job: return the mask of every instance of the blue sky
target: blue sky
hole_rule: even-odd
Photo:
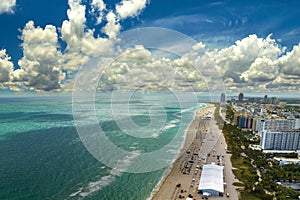
[[[223,78],[227,91],[237,91],[242,88],[251,91],[298,91],[300,84],[300,62],[297,58],[300,39],[300,14],[299,10],[300,2],[296,0],[286,1],[272,0],[237,1],[233,0],[223,1],[216,1],[202,0],[198,1],[166,0],[161,1],[157,0],[117,0],[113,1],[103,0],[62,0],[42,1],[26,0],[21,1],[9,0],[4,0],[0,8],[0,24],[2,28],[0,35],[0,72],[0,86],[3,90],[22,91],[26,90],[43,91],[70,91],[73,83],[74,75],[80,66],[88,62],[91,55],[102,56],[105,51],[109,52],[109,48],[116,43],[119,34],[123,31],[141,27],[162,27],[178,31],[190,37],[204,45],[198,60],[205,59],[205,53],[209,54],[217,69]],[[101,52],[96,48],[96,44],[105,50]],[[197,91],[201,84],[197,83]],[[68,15],[68,10],[74,14]],[[250,52],[256,48],[256,52]],[[57,61],[52,60],[57,57]]]

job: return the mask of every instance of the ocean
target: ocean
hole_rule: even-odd
[[[123,200],[136,199],[143,200],[149,198],[153,190],[159,182],[167,168],[166,166],[154,170],[142,171],[135,173],[129,173],[131,162],[127,162],[125,168],[120,171],[113,165],[100,161],[89,152],[80,138],[77,130],[78,126],[88,128],[91,124],[90,115],[83,112],[77,125],[74,120],[72,105],[72,95],[32,96],[11,96],[0,98],[0,200],[35,199],[96,199]],[[98,124],[106,135],[117,147],[126,151],[139,152],[138,156],[161,149],[168,144],[178,135],[183,144],[184,132],[193,118],[195,110],[203,107],[198,102],[209,101],[209,97],[201,97],[195,101],[180,101],[169,94],[158,94],[134,95],[128,102],[121,98],[115,98],[112,103],[110,94],[97,95],[94,102],[83,102],[87,104],[94,104]],[[139,127],[138,131],[127,134],[125,129],[121,128],[120,122],[128,122],[127,117]],[[161,119],[160,127],[156,127],[151,121]],[[113,104],[117,105],[115,114],[110,111]],[[113,152],[105,152],[106,156],[113,158]],[[130,118],[126,114],[126,109],[130,109]],[[131,159],[136,159],[124,157],[124,162]],[[128,107],[122,108],[125,103]],[[144,137],[138,137],[140,133]]]

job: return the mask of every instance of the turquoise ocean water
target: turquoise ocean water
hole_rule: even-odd
[[[150,197],[152,191],[161,179],[166,168],[148,173],[130,173],[122,172],[112,174],[112,169],[99,162],[86,150],[81,141],[74,125],[72,109],[72,99],[70,95],[59,95],[57,96],[42,96],[4,97],[0,98],[0,199],[103,199],[146,199]],[[150,122],[149,112],[152,102],[161,106],[166,114],[164,125],[155,133],[150,130],[145,130],[156,137],[145,139],[130,137],[123,133],[114,120],[110,111],[111,102],[108,94],[96,98],[95,107],[99,124],[105,133],[115,144],[121,148],[129,150],[132,146],[142,152],[150,152],[160,148],[171,140],[179,129],[179,125],[186,129],[193,118],[194,111],[202,105],[194,102],[184,102],[180,105],[168,95],[159,94],[146,97],[138,96],[130,101],[131,117],[134,122],[142,127]],[[160,109],[151,112],[152,117],[160,117]],[[89,126],[89,116],[82,115],[86,122],[85,126]],[[121,100],[115,104],[129,103]],[[207,97],[198,101],[208,101]]]

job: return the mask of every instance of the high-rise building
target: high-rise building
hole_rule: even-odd
[[[257,130],[259,134],[260,136],[264,130],[269,131],[278,131],[289,130],[297,128],[296,125],[296,119],[263,119],[256,122],[256,126],[255,130]]]
[[[225,103],[226,99],[225,93],[221,93],[220,103]]]
[[[295,119],[295,129],[300,129],[300,119]]]
[[[270,103],[273,104],[277,104],[279,102],[277,98],[278,97],[272,97]]]
[[[264,129],[261,139],[261,143],[262,149],[279,150],[299,150],[300,148],[300,130],[298,129],[299,130],[295,130],[279,131],[273,132],[265,130]]]
[[[263,99],[263,103],[266,104],[268,103],[268,96],[266,94]]]
[[[238,97],[238,101],[241,102],[243,102],[244,98],[244,94],[242,93],[240,93]]]
[[[243,115],[239,114],[235,114],[234,117],[234,124],[239,127],[237,128],[246,129],[253,129],[253,125],[254,121],[253,116],[244,114]]]

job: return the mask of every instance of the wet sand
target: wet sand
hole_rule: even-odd
[[[180,196],[185,197],[181,199],[186,199],[188,195],[192,195],[194,199],[201,199],[201,195],[197,193],[197,190],[201,173],[201,168],[198,172],[196,169],[197,165],[201,166],[206,163],[218,162],[217,157],[212,155],[224,155],[223,161],[225,169],[224,168],[225,181],[227,184],[224,194],[229,193],[231,199],[238,199],[238,193],[232,183],[236,181],[232,172],[232,168],[230,160],[230,154],[226,154],[226,144],[225,139],[219,128],[216,124],[216,121],[213,119],[215,108],[214,104],[207,104],[206,108],[200,109],[196,111],[194,120],[190,125],[187,131],[184,146],[178,158],[172,166],[168,174],[158,187],[152,198],[154,200],[175,200],[180,199]],[[228,199],[225,194],[224,197],[209,197],[209,199]],[[211,119],[206,119],[207,115],[213,116]],[[189,160],[194,160],[192,165]],[[212,156],[206,157],[208,153]],[[205,157],[205,160],[202,159]]]

